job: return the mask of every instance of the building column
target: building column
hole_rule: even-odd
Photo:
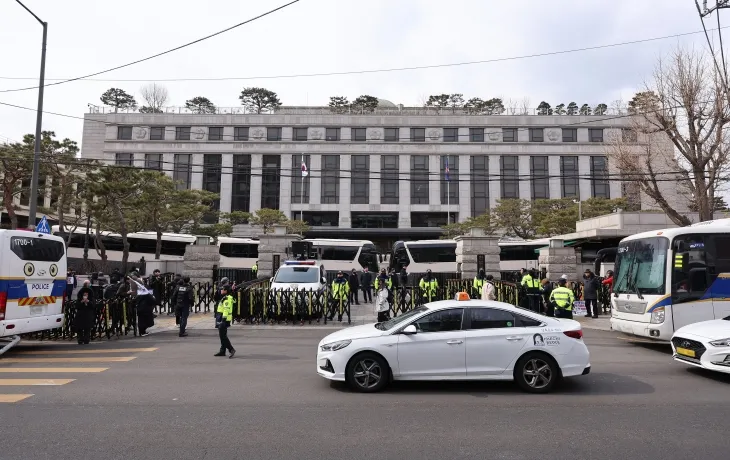
[[[372,205],[380,205],[381,201],[381,155],[370,155],[369,172],[369,203]]]
[[[231,212],[232,200],[233,169],[233,154],[222,154],[221,173],[220,198],[220,211],[227,213]]]
[[[173,178],[174,164],[174,154],[170,153],[163,153],[163,160],[162,171],[166,174],[171,178]]]
[[[527,200],[532,200],[532,196],[530,160],[530,155],[518,155],[518,178],[519,198]]]
[[[254,213],[259,209],[261,209],[262,183],[263,163],[263,154],[251,154],[251,179],[249,203],[249,212]]]
[[[340,155],[340,165],[339,204],[339,221],[338,226],[342,228],[351,228],[351,176],[351,155]],[[346,129],[348,137],[349,138],[349,129]]]
[[[203,154],[197,154],[192,154],[192,170],[190,190],[203,190]]]
[[[411,198],[410,165],[410,155],[399,155],[399,182],[399,228],[411,228],[411,217],[410,213],[411,205]],[[401,132],[405,129],[401,128]]]
[[[458,218],[459,222],[462,222],[471,216],[471,198],[470,194],[471,186],[470,182],[471,178],[470,172],[471,170],[470,159],[470,155],[458,155],[459,166],[458,185],[459,190],[458,195],[459,195]]]
[[[584,201],[592,197],[591,188],[591,181],[589,178],[591,177],[590,162],[590,156],[581,155],[578,158],[579,173],[578,171],[579,179],[579,185],[580,201]]]
[[[608,158],[607,160],[608,172],[609,176],[608,178],[610,198],[614,199],[622,197],[623,193],[622,186],[623,182],[620,176],[621,172],[618,167],[616,167],[615,163]],[[615,180],[610,179],[615,177]]]
[[[280,186],[279,209],[289,218],[291,218],[291,209],[292,205],[291,200],[291,194],[293,178],[291,176],[293,172],[292,155],[281,155],[281,169]]]
[[[440,155],[429,155],[429,177],[429,206],[441,206],[441,181],[443,178],[440,169]]]
[[[489,155],[489,167],[488,174],[490,179],[489,182],[489,206],[492,211],[497,206],[497,202],[501,199],[501,172],[500,155]]]
[[[135,153],[137,154],[133,154],[133,166],[137,168],[144,168],[145,166],[146,160],[145,162],[146,155],[143,153]]]
[[[548,156],[548,173],[550,177],[549,180],[549,195],[551,199],[558,199],[562,198],[561,180],[560,161],[560,156],[554,155]]]
[[[322,157],[318,154],[313,154],[309,156],[311,165],[309,165],[310,175],[310,186],[309,205],[321,205],[321,197]]]

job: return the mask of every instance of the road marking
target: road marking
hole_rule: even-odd
[[[4,363],[89,363],[112,362],[127,362],[135,359],[137,357],[107,357],[103,358],[97,357],[76,357],[72,358],[66,357],[60,357],[54,358],[8,358],[0,359],[0,365]]]
[[[14,355],[53,355],[76,354],[101,354],[124,353],[149,352],[155,351],[159,348],[132,348],[110,349],[96,349],[90,349],[79,350],[77,349],[71,350],[38,350],[20,351],[11,354]]]
[[[65,385],[76,380],[74,379],[0,379],[0,386],[58,386]]]
[[[13,403],[21,401],[30,397],[35,396],[32,394],[0,394],[0,403]]]
[[[59,367],[39,368],[35,367],[31,368],[16,368],[18,367],[6,368],[0,367],[0,373],[99,373],[110,369],[105,367],[91,368],[93,367],[85,368],[67,368]]]

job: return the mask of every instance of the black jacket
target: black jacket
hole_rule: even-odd
[[[373,282],[373,278],[372,273],[368,271],[369,272],[363,272],[361,276],[361,283],[363,287],[364,288],[372,286]]]
[[[93,328],[95,324],[95,314],[94,293],[92,289],[87,287],[83,287],[77,292],[76,313],[74,320],[74,326],[76,330],[87,329]]]
[[[597,293],[600,287],[600,282],[597,277],[593,276],[593,277],[584,280],[583,285],[584,283],[584,288],[583,293],[584,299],[597,299],[598,297]]]
[[[349,280],[348,280],[350,288],[351,291],[359,288],[360,282],[357,273],[351,273],[349,276]]]
[[[194,301],[194,292],[192,284],[189,283],[185,284],[178,285],[173,293],[172,300],[177,307],[181,309],[190,308]]]

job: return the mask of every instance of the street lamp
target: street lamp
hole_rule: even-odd
[[[573,200],[573,204],[574,203],[578,204],[578,219],[579,221],[582,220],[582,202],[579,200]]]
[[[41,144],[42,116],[44,89],[45,61],[48,23],[43,21],[19,0],[15,0],[19,4],[37,20],[42,25],[43,29],[41,64],[39,83],[37,113],[34,152],[34,157],[31,186],[28,221],[28,228],[35,228],[36,220],[37,197],[39,184],[39,171]]]

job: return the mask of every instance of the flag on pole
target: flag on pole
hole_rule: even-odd
[[[302,154],[301,173],[302,177],[304,177],[308,176],[308,172],[306,164],[304,159],[304,155]]]
[[[444,168],[445,179],[447,182],[450,181],[449,170],[449,165],[448,156],[446,156],[445,161],[445,170]]]

